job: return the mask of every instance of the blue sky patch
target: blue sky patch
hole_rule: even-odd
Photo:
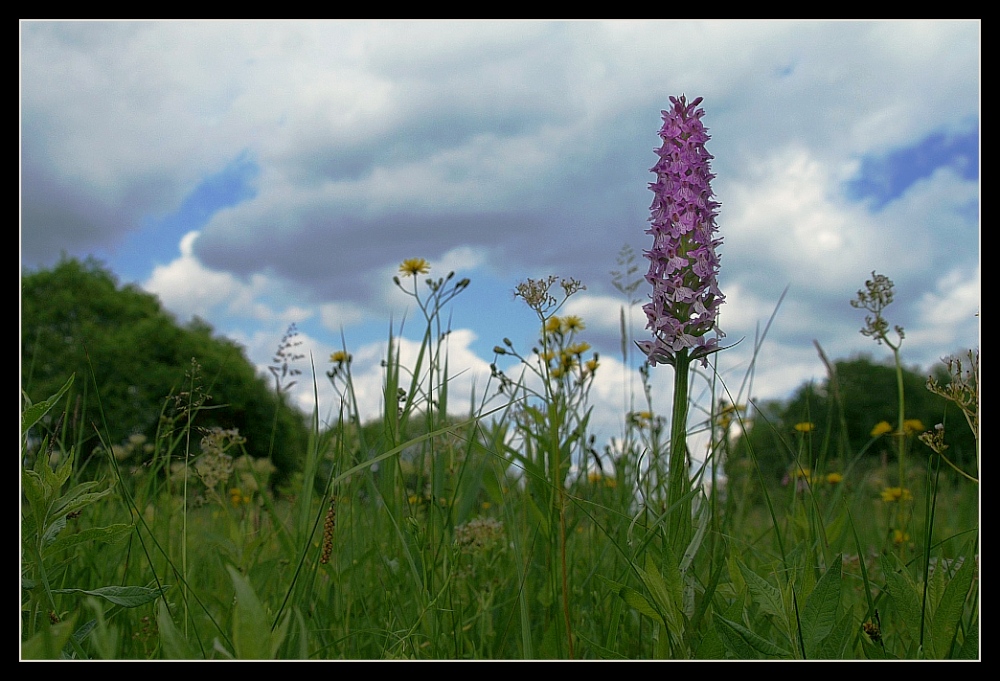
[[[874,209],[879,209],[899,197],[914,183],[933,174],[938,168],[949,167],[966,180],[977,180],[979,176],[979,129],[977,125],[969,131],[961,134],[933,133],[913,145],[895,150],[882,157],[868,157],[863,160],[859,175],[847,184],[847,193],[853,200],[871,200]]]
[[[220,171],[205,178],[183,202],[177,212],[161,217],[149,217],[115,252],[111,259],[112,269],[126,280],[142,280],[150,274],[161,258],[177,256],[177,245],[183,236],[193,230],[198,230],[205,226],[217,211],[253,198],[256,194],[253,183],[259,172],[259,167],[246,151]]]

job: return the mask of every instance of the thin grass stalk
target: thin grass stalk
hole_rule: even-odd
[[[927,617],[927,605],[929,582],[930,559],[936,503],[938,494],[940,467],[940,457],[931,457],[930,465],[932,470],[928,471],[927,482],[930,489],[925,495],[925,526],[923,542],[924,546],[923,559],[923,585],[921,597],[921,615],[919,639],[919,646],[922,651],[924,646]]]

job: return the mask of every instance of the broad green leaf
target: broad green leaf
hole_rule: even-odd
[[[669,543],[665,543],[663,548],[664,568],[664,573],[662,574],[663,584],[670,599],[670,603],[680,612],[683,596],[683,576],[675,555],[671,549]],[[647,553],[647,567],[656,567],[651,556]]]
[[[813,659],[845,659],[848,648],[856,633],[855,626],[856,620],[853,613],[849,612],[844,614],[831,630],[829,634],[818,643],[813,654]]]
[[[786,615],[780,590],[748,567],[737,558],[737,562],[742,576],[746,583],[754,602],[758,604],[764,612],[776,617],[784,624]]]
[[[164,658],[171,660],[192,660],[200,657],[178,629],[171,618],[165,601],[161,601],[158,605],[156,621]]]
[[[808,597],[801,613],[802,634],[807,655],[810,659],[815,656],[820,644],[833,629],[836,623],[841,594],[842,572],[842,558],[839,554],[834,560],[832,565],[821,577]]]
[[[31,660],[54,659],[63,659],[63,647],[68,643],[74,631],[75,616],[65,621],[49,626],[43,625],[40,631],[26,641],[21,644],[21,659]]]
[[[68,536],[60,538],[49,547],[48,551],[53,552],[68,549],[79,544],[94,541],[106,544],[114,544],[122,542],[130,536],[134,528],[132,524],[116,524],[105,527],[87,528]]]
[[[169,586],[165,585],[161,588],[134,586],[109,586],[91,590],[74,588],[54,589],[53,593],[73,594],[77,593],[100,597],[116,605],[130,608],[140,606],[155,600],[165,593]]]
[[[893,659],[883,647],[881,643],[873,642],[866,634],[861,634],[861,646],[865,659],[872,660],[878,660]]]
[[[967,597],[971,588],[975,572],[975,560],[965,559],[953,578],[950,579],[932,617],[931,638],[932,651],[936,659],[942,659],[948,654],[956,635],[964,610]],[[938,569],[944,572],[940,565]]]
[[[665,582],[656,568],[651,556],[647,555],[645,569],[636,568],[641,580],[651,596],[662,619],[671,630],[676,633],[680,633],[680,623],[677,608]]]
[[[735,594],[742,595],[747,585],[742,573],[738,566],[738,552],[730,549],[727,553],[727,570],[729,575],[731,587]]]
[[[112,488],[108,488],[98,492],[88,492],[85,490],[92,489],[97,483],[85,483],[75,487],[71,490],[58,501],[53,510],[53,515],[58,515],[64,517],[69,514],[78,511],[95,502],[111,494]]]
[[[912,632],[919,632],[921,616],[921,593],[918,587],[912,580],[897,558],[891,554],[883,554],[881,558],[882,568],[887,580],[887,591],[905,627]]]
[[[22,440],[26,437],[27,431],[41,420],[63,396],[74,382],[75,374],[73,374],[61,388],[54,394],[45,400],[26,406],[22,412],[21,426]]]
[[[733,659],[746,660],[759,659],[759,655],[755,649],[749,645],[736,629],[732,628],[731,621],[716,615],[713,619],[714,628],[724,646],[729,658]]]
[[[718,631],[715,627],[710,627],[705,632],[694,653],[694,658],[700,660],[712,660],[725,659],[726,655],[726,648]]]
[[[961,647],[956,655],[956,659],[971,660],[980,659],[979,634],[979,628],[978,617],[972,621],[969,629],[966,630],[965,637]]]
[[[233,642],[236,658],[241,659],[273,659],[287,631],[288,617],[284,618],[284,624],[272,634],[270,626],[270,619],[254,590],[245,577],[234,566],[227,566],[236,592],[236,604],[233,616]]]
[[[741,624],[716,615],[715,620],[721,623],[724,629],[728,628],[733,633],[743,640],[744,643],[752,649],[765,655],[781,657],[782,658],[793,658],[792,653],[757,634]]]
[[[620,597],[630,606],[642,614],[658,622],[663,622],[664,618],[649,602],[641,593],[630,587],[626,586],[622,586],[618,592]]]
[[[57,540],[58,536],[66,526],[67,522],[66,516],[64,515],[53,520],[45,530],[41,539],[41,546],[44,548],[52,544]]]

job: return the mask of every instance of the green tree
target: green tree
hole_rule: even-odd
[[[847,461],[864,450],[866,456],[894,459],[897,455],[891,438],[885,437],[872,442],[872,430],[883,420],[893,427],[897,421],[898,401],[895,366],[888,364],[878,364],[866,356],[834,362],[837,385],[832,387],[829,378],[818,384],[810,382],[799,387],[789,400],[756,404],[747,433],[736,442],[727,469],[733,473],[747,468],[748,446],[752,448],[766,480],[780,480],[798,455],[801,465],[813,468],[827,461]],[[959,464],[975,462],[975,442],[958,408],[926,389],[929,372],[904,368],[903,379],[907,420],[920,421],[924,429],[931,429],[935,424],[946,423],[950,458]],[[942,365],[933,369],[933,375],[942,385],[951,382],[946,367]],[[913,437],[912,451],[928,456],[931,451]],[[813,424],[813,430],[796,430],[796,424]]]
[[[170,397],[195,388],[200,394],[210,396],[194,420],[194,428],[237,428],[246,441],[247,452],[257,458],[271,453],[279,481],[297,467],[308,438],[303,416],[277,396],[270,382],[259,376],[239,345],[228,339],[214,335],[206,322],[196,319],[181,327],[155,297],[132,285],[119,286],[115,276],[96,260],[63,259],[56,267],[26,273],[22,278],[21,319],[21,388],[31,400],[42,399],[56,391],[73,372],[78,376],[69,399],[69,418],[63,427],[81,449],[83,461],[99,445],[98,432],[112,445],[138,433],[155,438],[163,414],[170,412]]]

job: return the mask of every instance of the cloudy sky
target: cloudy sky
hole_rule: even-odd
[[[352,354],[363,407],[372,415],[378,407],[380,366],[390,326],[412,341],[419,339],[419,310],[391,282],[404,258],[426,257],[435,276],[469,277],[471,284],[451,305],[450,369],[457,375],[454,399],[486,384],[494,347],[506,336],[525,354],[538,339],[537,318],[512,292],[525,278],[574,277],[587,286],[564,307],[588,325],[582,336],[602,354],[593,396],[596,422],[613,435],[623,417],[623,387],[636,371],[621,358],[619,316],[625,298],[611,284],[620,251],[632,247],[642,274],[659,119],[671,96],[703,97],[723,244],[720,286],[727,298],[719,321],[728,342],[743,341],[717,356],[718,375],[736,395],[778,399],[825,373],[813,340],[834,360],[866,353],[881,361],[891,353],[858,333],[865,315],[848,304],[874,270],[894,280],[897,297],[886,316],[907,330],[902,350],[906,364],[929,369],[943,356],[979,344],[981,23],[974,21],[791,22],[710,21],[454,22],[22,22],[20,26],[21,271],[54,265],[62,255],[100,258],[119,278],[153,292],[182,323],[196,314],[239,343],[264,371],[289,323],[322,372],[342,342]],[[652,371],[657,410],[668,413],[672,369],[660,366]],[[320,373],[321,412],[328,411],[334,395]],[[755,341],[774,315],[747,385]],[[634,310],[636,339],[647,338],[639,307]]]

